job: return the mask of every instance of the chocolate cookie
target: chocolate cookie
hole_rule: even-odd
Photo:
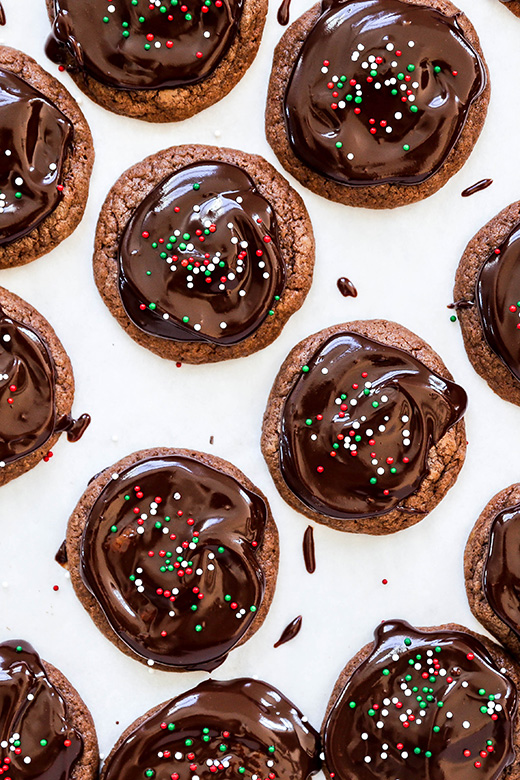
[[[492,498],[481,513],[471,533],[466,546],[464,562],[466,589],[471,610],[484,627],[500,641],[515,657],[520,657],[520,602],[518,597],[520,576],[520,484],[514,484],[503,490]]]
[[[486,638],[455,624],[417,630],[404,621],[386,621],[376,629],[374,643],[365,646],[347,665],[339,677],[328,705],[322,729],[327,777],[339,780],[415,780],[419,778],[471,780],[476,777],[486,780],[516,780],[519,775],[517,755],[520,747],[520,724],[517,712],[518,687],[520,683],[520,668],[501,648]]]
[[[259,156],[208,146],[186,145],[159,152],[126,171],[112,188],[103,206],[97,228],[94,259],[94,278],[104,301],[123,328],[135,341],[164,358],[191,363],[213,362],[248,355],[270,344],[280,333],[286,321],[302,304],[311,285],[314,260],[314,240],[310,220],[301,198],[278,172]]]
[[[503,4],[504,5],[512,11],[516,16],[520,16],[520,4],[519,0],[500,0]]]
[[[48,460],[52,446],[57,442],[60,434],[66,432],[69,441],[78,441],[90,423],[89,415],[83,415],[76,421],[70,415],[74,396],[74,378],[69,358],[51,326],[34,308],[17,296],[0,287],[0,486],[28,471],[42,460]]]
[[[500,397],[520,406],[520,200],[503,210],[477,233],[466,248],[457,270],[454,289],[454,300],[467,354],[476,371]]]
[[[197,5],[175,0],[121,0],[107,6],[106,0],[91,0],[87,3],[78,3],[73,0],[45,0],[53,29],[47,43],[46,53],[51,60],[66,66],[75,82],[93,101],[116,113],[152,122],[167,122],[185,119],[218,102],[238,83],[255,58],[261,39],[268,5],[267,0],[205,0]]]
[[[62,84],[47,73],[29,56],[17,50],[1,46],[0,54],[0,269],[25,264],[50,251],[73,232],[81,220],[85,209],[94,155],[92,139],[87,122],[76,102]]]
[[[262,450],[271,474],[282,497],[295,509],[311,519],[339,530],[380,535],[394,532],[419,522],[435,507],[454,483],[464,461],[466,444],[463,416],[466,405],[466,392],[456,384],[439,356],[421,338],[399,325],[382,319],[347,323],[327,328],[300,342],[286,358],[273,385],[264,417],[262,437]]]
[[[266,119],[267,139],[284,167],[309,189],[329,199],[349,205],[372,208],[390,208],[415,202],[435,193],[462,167],[473,149],[484,123],[490,94],[487,69],[476,32],[467,17],[448,0],[322,0],[298,19],[286,32],[275,50],[267,100]]]
[[[98,745],[93,721],[89,711],[77,692],[63,674],[50,664],[42,660],[28,642],[11,640],[0,644],[0,730],[0,772],[8,779],[38,780],[42,778],[55,778],[59,780],[94,780],[98,774]]]
[[[319,736],[299,710],[275,688],[261,681],[242,678],[228,681],[207,680],[188,692],[151,710],[132,724],[122,735],[105,761],[100,780],[137,780],[143,776],[160,780],[192,780],[200,775],[207,778],[216,773],[225,778],[243,777],[247,780],[286,778],[306,780],[321,768]]]
[[[121,651],[143,663],[168,671],[211,670],[222,664],[230,650],[248,640],[262,625],[274,595],[278,566],[278,533],[266,498],[238,469],[220,458],[189,450],[158,448],[134,453],[101,472],[90,483],[69,520],[66,543],[68,564],[75,592],[98,627]]]

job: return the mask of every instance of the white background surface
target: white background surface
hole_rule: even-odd
[[[498,398],[474,372],[464,352],[458,324],[449,321],[453,276],[466,243],[489,218],[520,196],[518,128],[520,83],[515,63],[520,41],[520,21],[496,0],[458,0],[477,28],[491,73],[492,95],[486,126],[469,162],[440,192],[420,204],[377,213],[330,203],[293,183],[304,198],[315,227],[317,250],[314,284],[306,302],[274,344],[256,355],[225,364],[176,367],[133,343],[101,302],[92,278],[91,257],[96,218],[108,189],[128,166],[167,146],[188,142],[222,145],[259,153],[279,167],[264,137],[263,112],[273,49],[282,33],[272,3],[258,58],[237,87],[221,103],[182,123],[156,126],[112,115],[91,102],[43,54],[48,27],[44,0],[3,0],[8,25],[0,31],[1,42],[23,49],[64,82],[79,100],[93,130],[96,158],[86,216],[75,234],[46,256],[22,268],[0,272],[0,284],[27,299],[52,323],[72,359],[77,383],[75,413],[89,412],[94,420],[81,442],[71,445],[62,437],[53,458],[0,490],[0,639],[26,638],[76,686],[94,715],[102,753],[107,753],[123,728],[152,706],[193,686],[207,674],[154,672],[121,654],[96,628],[75,596],[63,570],[53,561],[69,517],[90,476],[136,449],[154,446],[191,447],[225,457],[240,468],[268,495],[281,536],[281,564],[277,591],[270,614],[256,637],[234,652],[213,677],[258,675],[278,686],[319,726],[335,679],[348,659],[368,640],[378,621],[398,616],[420,625],[457,621],[478,630],[466,602],[461,559],[468,534],[481,509],[496,491],[520,479],[519,454],[520,410]],[[324,327],[351,319],[373,317],[392,318],[420,334],[437,350],[470,397],[466,420],[469,445],[466,463],[454,488],[434,512],[413,528],[388,537],[354,536],[315,526],[317,572],[311,576],[305,570],[300,546],[307,521],[287,506],[275,490],[259,450],[261,421],[268,392],[281,362],[297,341]],[[288,622],[302,613],[303,629],[295,640],[275,650],[272,645]],[[335,283],[342,274],[352,279],[359,291],[358,299],[342,298]],[[465,200],[460,191],[486,176],[495,179],[492,187]],[[308,7],[308,0],[293,0],[292,21]]]

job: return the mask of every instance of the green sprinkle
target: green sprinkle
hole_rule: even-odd
[[[414,748],[414,753],[418,755],[419,753],[420,755],[421,751],[419,747],[415,747],[417,748]]]
[[[309,426],[312,425],[312,421],[313,422],[311,418],[307,418],[305,422],[307,423],[305,424]]]
[[[40,745],[43,747],[47,746],[48,743],[46,739],[42,739],[41,741],[40,739]]]
[[[227,594],[226,594],[224,598],[226,602],[230,602],[231,600],[231,596]]]
[[[450,317],[450,321],[453,322],[454,322],[458,319],[457,318],[455,315],[451,315]]]
[[[373,476],[370,480],[370,484],[375,484],[377,483],[377,479],[374,477]]]
[[[154,310],[156,309],[156,304],[154,303],[150,303],[149,305],[149,309],[153,311]]]
[[[441,67],[437,65],[437,66],[434,67],[434,72],[437,73],[441,72]]]
[[[195,627],[195,631],[198,632],[202,631],[202,625],[198,624]]]
[[[250,611],[254,613],[255,612],[257,611],[257,607],[253,605],[250,607]]]
[[[486,690],[482,688],[480,690],[479,688],[478,694],[482,696],[486,694]]]
[[[415,66],[413,64],[409,64],[407,67],[407,69],[410,73],[411,72],[415,71]]]
[[[20,645],[15,648],[15,649],[17,653],[21,653],[23,649]]]
[[[21,199],[22,198],[22,194],[21,192],[17,192],[16,191],[15,196],[17,199]]]
[[[270,753],[274,753],[275,752],[275,748],[274,746],[270,746],[269,745],[268,750]]]
[[[336,142],[335,146],[337,147],[335,148],[341,149],[343,145],[342,142],[338,142],[340,141]]]
[[[437,706],[440,708],[442,708],[444,705],[444,703],[442,702],[437,702]]]
[[[417,113],[418,111],[418,107],[415,105],[411,105],[410,107],[410,111],[413,113]]]
[[[112,525],[110,529],[112,533],[116,533],[117,531],[118,530],[116,525]]]
[[[408,144],[404,144],[403,146],[403,150],[405,151],[409,151],[410,150],[410,146]]]
[[[434,726],[433,729],[434,732],[437,733],[440,731],[440,727],[438,726]]]
[[[109,17],[105,16],[104,18],[103,16],[103,21],[104,23],[108,23],[109,21]]]
[[[154,777],[155,773],[153,769],[147,769],[145,772],[145,776],[150,778],[153,777]]]
[[[409,638],[405,638],[404,643],[406,646],[410,646],[412,644],[412,640]]]
[[[129,31],[125,30],[122,32],[122,36],[126,38],[128,38],[130,34]]]
[[[373,716],[375,714],[375,710],[371,708],[368,711],[368,715],[371,716]]]
[[[390,672],[390,670],[385,668],[382,673],[385,676],[389,676]]]
[[[244,767],[239,767],[238,771],[240,774],[244,774],[246,770],[245,769]]]
[[[173,731],[175,729],[175,725],[174,723],[170,723],[167,728],[169,729],[167,730]]]
[[[189,738],[185,740],[185,745],[188,747],[192,746],[193,742],[193,740]]]
[[[353,701],[352,700],[349,704],[349,706],[352,710],[353,709],[356,707],[356,703]]]
[[[428,758],[430,758],[432,755],[431,751],[425,751],[425,756]]]
[[[221,554],[225,552],[225,548],[223,546],[219,546],[217,551]]]
[[[372,405],[374,408],[378,408],[379,407],[379,403],[377,401],[373,401],[372,404]]]
[[[189,322],[189,318],[188,316],[184,316],[182,319],[183,323],[187,323]]]
[[[308,373],[310,369],[309,368],[307,365],[304,365],[302,368],[302,372],[304,373]]]

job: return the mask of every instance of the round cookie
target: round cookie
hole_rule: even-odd
[[[495,495],[488,503],[480,515],[470,535],[465,549],[464,568],[467,595],[472,612],[482,625],[493,635],[516,657],[520,657],[520,603],[518,599],[518,580],[520,573],[518,554],[520,547],[520,484],[514,484]]]
[[[0,710],[2,714],[0,725],[0,766],[3,774],[12,774],[13,778],[55,777],[64,780],[94,780],[98,775],[98,747],[95,729],[91,714],[77,692],[61,672],[47,662],[42,660],[31,645],[24,641],[10,640],[0,644]]]
[[[93,142],[88,124],[76,102],[63,85],[44,70],[29,55],[3,45],[0,49],[0,92],[3,96],[0,109],[0,268],[7,268],[25,264],[49,252],[74,231],[81,220],[86,206],[94,157]]]
[[[51,326],[34,308],[14,294],[0,287],[0,486],[30,470],[42,460],[48,460],[50,451],[62,433],[66,432],[68,440],[74,442],[79,440],[90,423],[90,416],[85,414],[76,420],[70,416],[74,395],[74,380],[72,368],[69,358]]]
[[[395,780],[415,780],[420,777],[436,780],[452,777],[469,780],[477,776],[486,780],[515,780],[519,777],[518,763],[515,757],[520,746],[520,724],[516,709],[520,672],[518,665],[497,645],[486,638],[456,624],[417,629],[402,621],[385,621],[375,630],[375,643],[366,645],[347,665],[339,677],[328,705],[322,728],[326,777],[338,780]]]
[[[95,281],[102,298],[119,323],[136,342],[164,358],[191,363],[205,363],[246,356],[270,344],[278,336],[287,320],[303,303],[312,282],[314,259],[314,241],[311,222],[301,198],[275,169],[261,157],[234,150],[209,146],[185,145],[158,152],[125,172],[110,191],[101,211],[96,234],[94,260]]]
[[[419,522],[436,506],[456,480],[465,458],[466,442],[463,416],[467,399],[464,390],[454,382],[442,360],[422,339],[398,324],[382,320],[352,322],[330,327],[302,340],[288,355],[275,379],[264,416],[261,447],[272,477],[282,497],[295,509],[311,519],[342,531],[380,535],[395,532]]]
[[[319,736],[299,710],[277,689],[259,680],[242,678],[226,681],[207,680],[188,692],[154,708],[133,723],[120,737],[103,766],[100,780],[136,780],[146,774],[159,780],[188,780],[194,775],[209,778],[216,772],[225,780],[242,776],[248,780],[252,778],[291,778],[295,780],[306,780],[321,768]]]
[[[206,0],[195,8],[188,3],[180,4],[174,0],[151,3],[146,0],[121,0],[107,9],[106,0],[92,0],[87,4],[79,4],[70,0],[45,0],[53,29],[46,45],[46,54],[51,60],[66,66],[78,87],[96,103],[115,113],[151,122],[168,122],[186,119],[219,101],[238,83],[254,60],[260,44],[268,6],[267,0]]]
[[[211,670],[222,664],[231,650],[247,641],[263,624],[274,594],[278,568],[278,533],[266,498],[236,467],[218,457],[189,450],[157,448],[133,453],[97,475],[88,486],[69,520],[66,542],[68,566],[75,592],[100,630],[123,652],[145,664],[167,671]]]
[[[464,165],[478,138],[486,116],[490,92],[487,69],[476,32],[467,17],[448,0],[335,0],[315,5],[290,26],[275,49],[266,108],[266,136],[283,167],[314,193],[347,205],[380,209],[410,204],[434,194]]]
[[[504,209],[481,229],[468,244],[457,269],[454,288],[454,300],[468,358],[477,372],[500,397],[520,406],[520,200]]]
[[[520,4],[519,0],[500,0],[503,4],[504,5],[512,11],[515,15],[520,17]]]

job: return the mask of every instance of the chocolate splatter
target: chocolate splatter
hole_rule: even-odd
[[[2,5],[2,3],[0,3],[0,26],[5,26],[6,22],[6,18],[4,9]]]
[[[303,552],[306,570],[311,574],[315,572],[316,568],[315,547],[314,542],[313,527],[309,525],[305,532],[303,540]]]
[[[472,195],[489,187],[493,183],[492,179],[487,178],[479,181],[462,191],[462,197],[468,197]]]
[[[447,309],[455,309],[455,310],[472,308],[476,302],[463,299],[460,300],[447,305]]]
[[[302,621],[302,617],[303,616],[299,615],[285,628],[280,637],[278,641],[274,645],[274,649],[288,642],[295,638],[301,629]]]
[[[357,297],[358,293],[353,283],[349,279],[345,277],[340,277],[337,282],[337,286],[341,294],[345,297]]]
[[[58,564],[64,568],[67,568],[68,558],[66,548],[66,540],[64,540],[61,545],[57,553],[56,554],[55,559]]]
[[[211,435],[209,440],[209,444],[212,445],[214,444],[214,437],[215,436]]]
[[[277,20],[280,25],[285,26],[288,24],[290,15],[290,8],[291,0],[283,0],[278,10],[277,16]]]

